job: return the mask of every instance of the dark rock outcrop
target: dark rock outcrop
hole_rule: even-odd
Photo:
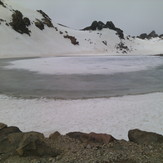
[[[44,24],[42,23],[43,22],[37,19],[36,23],[35,21],[35,26],[39,28],[41,30],[45,29],[44,28]]]
[[[91,24],[92,25],[83,29],[84,30],[101,30],[105,28],[108,28],[117,32],[116,34],[118,35],[120,39],[124,39],[124,37],[123,30],[122,30],[119,28],[115,27],[115,26],[112,21],[109,21],[105,23],[107,24],[102,23],[104,22],[98,21],[99,22],[95,21]]]
[[[47,142],[43,134],[36,132],[30,132],[24,133],[19,130],[19,128],[15,127],[7,127],[7,125],[0,123],[0,155],[3,154],[11,155],[16,156],[14,155],[23,156],[40,156],[38,157],[46,156],[55,157],[60,154],[60,151],[55,149],[54,147],[52,148]]]
[[[44,12],[41,10],[37,10],[37,12],[38,12],[43,16],[42,21],[43,24],[48,26],[49,27],[54,27],[50,17]]]
[[[148,38],[149,39],[153,38],[158,37],[158,33],[157,35],[155,31],[151,31],[153,32],[149,33]]]
[[[93,133],[93,132],[88,134],[86,133],[76,132],[72,132],[65,135],[69,136],[71,138],[77,139],[82,142],[89,143],[87,144],[92,143],[96,143],[107,144],[116,140],[115,138],[110,135],[106,134],[101,134]]]
[[[43,134],[36,132],[30,132],[24,133],[20,131],[17,127],[8,127],[7,125],[0,123],[0,163],[55,163],[69,162],[78,163],[88,162],[105,163],[143,163],[147,162],[152,163],[163,163],[163,158],[162,156],[163,152],[163,148],[162,138],[163,136],[153,133],[146,132],[138,130],[133,130],[129,132],[132,140],[134,139],[134,141],[117,140],[110,135],[106,134],[102,134],[92,133],[88,134],[79,132],[73,132],[66,135],[61,135],[58,131],[50,135],[49,138],[45,138]],[[141,139],[143,135],[143,140],[140,141],[140,143],[137,143],[138,138]],[[145,140],[147,144],[144,143],[144,138]],[[154,141],[156,143],[150,143]],[[134,133],[131,132],[134,131]]]
[[[121,43],[117,44],[116,49],[122,51],[122,53],[127,53],[127,51],[129,51],[128,45],[127,47],[123,42],[119,42]]]
[[[149,36],[145,33],[144,33],[139,36],[138,37],[138,38],[143,39],[145,39]]]
[[[0,0],[0,5],[1,5],[6,8],[5,4]]]
[[[150,39],[158,37],[160,37],[154,30],[148,34],[145,33],[141,34],[140,33],[140,37],[139,35],[138,38],[143,39]]]
[[[159,38],[163,38],[163,34],[162,33],[159,37]]]
[[[7,125],[3,123],[0,123],[0,130],[4,128],[7,128]]]
[[[142,144],[163,144],[163,136],[155,133],[151,132],[142,131],[138,129],[133,129],[135,130],[130,130],[128,133],[129,140],[135,143]]]
[[[20,11],[16,10],[12,15],[12,22],[10,22],[10,24],[14,30],[22,34],[24,34],[24,33],[29,35],[30,37],[30,30],[28,28],[29,24],[30,26],[30,21],[29,19],[25,17],[24,19],[23,16],[23,15]]]
[[[16,153],[17,152],[19,156],[52,156],[54,157],[58,155],[59,153],[58,151],[53,148],[50,147],[46,144],[44,135],[40,133],[34,132],[30,132],[28,133],[24,133],[22,134],[22,138],[20,140],[18,148],[16,149]]]
[[[79,45],[79,43],[75,37],[74,36],[66,35],[65,34],[64,38],[70,39],[70,40],[73,45]]]
[[[49,139],[55,140],[56,139],[62,135],[60,133],[56,131],[57,132],[55,132],[52,134],[50,134]]]

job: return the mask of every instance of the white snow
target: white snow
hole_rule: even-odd
[[[41,14],[31,9],[21,5],[16,1],[9,0],[5,0],[6,8],[0,5],[0,18],[6,20],[6,22],[0,22],[0,31],[1,35],[0,40],[0,58],[26,57],[34,57],[38,56],[43,57],[52,56],[85,55],[92,54],[101,55],[126,55],[121,53],[123,52],[116,49],[117,44],[122,42],[129,47],[130,51],[128,51],[127,55],[147,55],[158,54],[163,53],[163,39],[158,38],[149,40],[142,40],[137,38],[133,39],[132,37],[128,37],[128,39],[126,34],[125,36],[125,40],[121,40],[118,36],[114,30],[106,29],[99,31],[84,31],[71,29],[60,25],[55,22],[53,22],[55,28],[48,28],[46,25],[44,30],[42,31],[35,26],[34,22],[37,19],[41,20],[42,18]],[[26,34],[22,34],[18,33],[11,28],[11,26],[7,26],[6,23],[11,23],[13,11],[11,9],[16,9],[21,11],[24,17],[28,17],[31,21],[32,24],[28,27],[31,32],[31,37]],[[71,36],[75,36],[80,45],[73,45],[69,39],[64,38],[67,34]],[[107,42],[106,46],[103,42]]]
[[[124,72],[128,72],[144,70],[152,68],[158,66],[162,64],[163,66],[163,58],[159,57],[145,56],[130,56],[132,57],[126,56],[127,57],[121,56],[101,56],[99,57],[95,56],[93,57],[61,57],[43,58],[29,59],[13,61],[9,65],[4,68],[9,69],[23,69],[43,74],[96,74],[110,74]]]
[[[151,131],[163,134],[163,93],[152,93],[154,94],[139,95],[119,97],[107,98],[96,99],[74,100],[61,100],[39,99],[19,99],[6,96],[0,94],[0,121],[9,125],[14,125],[18,126],[21,130],[26,131],[30,131],[32,130],[42,132],[47,136],[55,131],[59,131],[63,134],[73,131],[90,132],[107,133],[112,134],[115,138],[122,139],[127,139],[127,134],[130,129],[138,128],[142,130]]]

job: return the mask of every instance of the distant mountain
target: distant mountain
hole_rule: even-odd
[[[133,55],[158,54],[163,53],[163,41],[162,37],[156,37],[149,39],[144,40],[136,37],[132,37],[125,34],[121,29],[116,27],[111,21],[104,23],[100,21],[94,21],[90,26],[85,28],[82,30],[77,30],[71,29],[65,26],[52,21],[46,13],[41,10],[33,11],[32,9],[20,6],[16,1],[10,0],[0,0],[0,57],[20,57],[43,56],[51,56],[74,55],[78,54],[82,55],[93,54],[97,55],[101,54],[112,55],[120,55],[124,54]]]

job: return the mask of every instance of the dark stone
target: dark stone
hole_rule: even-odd
[[[55,140],[62,135],[57,131],[55,132],[49,136],[49,139]]]
[[[92,23],[90,27],[91,30],[96,30],[98,25],[98,23],[99,22],[96,21],[92,22]]]
[[[35,26],[39,28],[41,30],[45,29],[44,28],[44,24],[42,23],[43,22],[37,19],[36,23],[35,21]]]
[[[7,128],[7,125],[3,123],[0,123],[0,130],[4,128]]]
[[[162,34],[158,37],[163,38],[163,34]]]
[[[105,25],[103,22],[99,21],[100,22],[95,21],[91,24],[92,25],[83,29],[84,30],[102,30],[104,28],[108,28],[112,30],[115,30],[117,35],[118,35],[120,39],[124,39],[124,37],[123,30],[122,30],[119,28],[115,27],[115,26],[112,21],[105,22],[107,23]]]
[[[26,26],[32,25],[31,24],[29,18],[25,17],[23,20]]]
[[[100,22],[94,21],[93,21],[91,25],[91,26],[84,28],[84,30],[102,30],[105,24],[103,22],[99,21]]]
[[[70,132],[72,133],[68,133],[67,136],[69,136],[71,138],[77,139],[82,142],[85,143],[94,143],[107,144],[111,142],[116,140],[115,138],[110,135],[106,134],[102,134],[92,133],[94,132],[87,134],[88,133],[74,132]]]
[[[116,50],[121,50],[123,54],[124,53],[128,53],[126,52],[129,51],[128,45],[127,47],[123,42],[119,42],[121,43],[117,44],[116,48],[118,49]]]
[[[143,39],[149,39],[159,37],[161,36],[157,36],[159,35],[154,31],[152,31],[152,32],[148,34],[144,33],[139,36],[138,37],[138,38]]]
[[[4,127],[4,128],[0,130],[0,153],[5,153],[14,152],[17,146],[17,144],[12,144],[12,143],[8,138],[11,134],[20,133],[22,132],[18,129],[20,128],[14,127]]]
[[[23,20],[23,16],[21,12],[17,10],[12,14],[12,22],[10,24],[14,30],[22,34],[25,33],[29,35],[30,37],[30,30],[26,27],[29,25],[26,25],[30,23],[28,22],[27,24],[27,19],[30,20],[28,18],[24,18]]]
[[[0,0],[0,5],[1,5],[6,8],[5,4]]]
[[[103,22],[99,21],[97,25],[97,29],[100,30],[102,30],[105,24]]]
[[[11,127],[13,126],[9,127],[6,127],[0,130],[0,142],[2,138],[3,139],[8,136],[8,135],[12,133],[16,133],[21,132],[19,128],[15,127]]]
[[[149,36],[145,33],[144,33],[139,36],[138,37],[138,38],[143,39],[145,39]]]
[[[138,129],[133,129],[135,130],[131,130],[128,132],[128,136],[129,140],[135,143],[142,144],[162,144],[163,142],[163,136],[155,133],[151,132],[142,131]]]
[[[112,21],[107,21],[105,26],[103,27],[106,28],[110,28],[108,29],[116,30],[116,28]]]
[[[149,39],[153,38],[158,37],[158,33],[157,35],[155,31],[151,31],[153,32],[149,33],[148,38]]]
[[[75,37],[73,36],[72,36],[67,35],[63,37],[66,38],[70,39],[71,43],[74,45],[79,45],[79,43]]]
[[[43,16],[42,21],[43,24],[48,26],[49,27],[54,27],[54,26],[51,21],[51,19],[46,13],[41,10],[37,10],[37,12],[38,12]]]
[[[24,133],[21,140],[20,141],[19,146],[16,150],[19,156],[56,156],[60,153],[58,151],[48,146],[45,141],[44,135],[40,133],[34,132],[30,132],[28,133]]]
[[[116,28],[117,35],[118,35],[120,39],[124,39],[124,37],[123,30],[122,30],[118,28]]]

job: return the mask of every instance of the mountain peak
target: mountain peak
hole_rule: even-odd
[[[113,23],[112,21],[107,21],[106,24],[101,21],[93,21],[91,25],[92,26],[89,26],[83,29],[84,30],[94,30],[92,31],[97,30],[101,30],[105,28],[106,28],[116,31],[118,36],[121,38],[119,39],[124,39],[123,29],[122,31],[121,29],[116,27]]]

